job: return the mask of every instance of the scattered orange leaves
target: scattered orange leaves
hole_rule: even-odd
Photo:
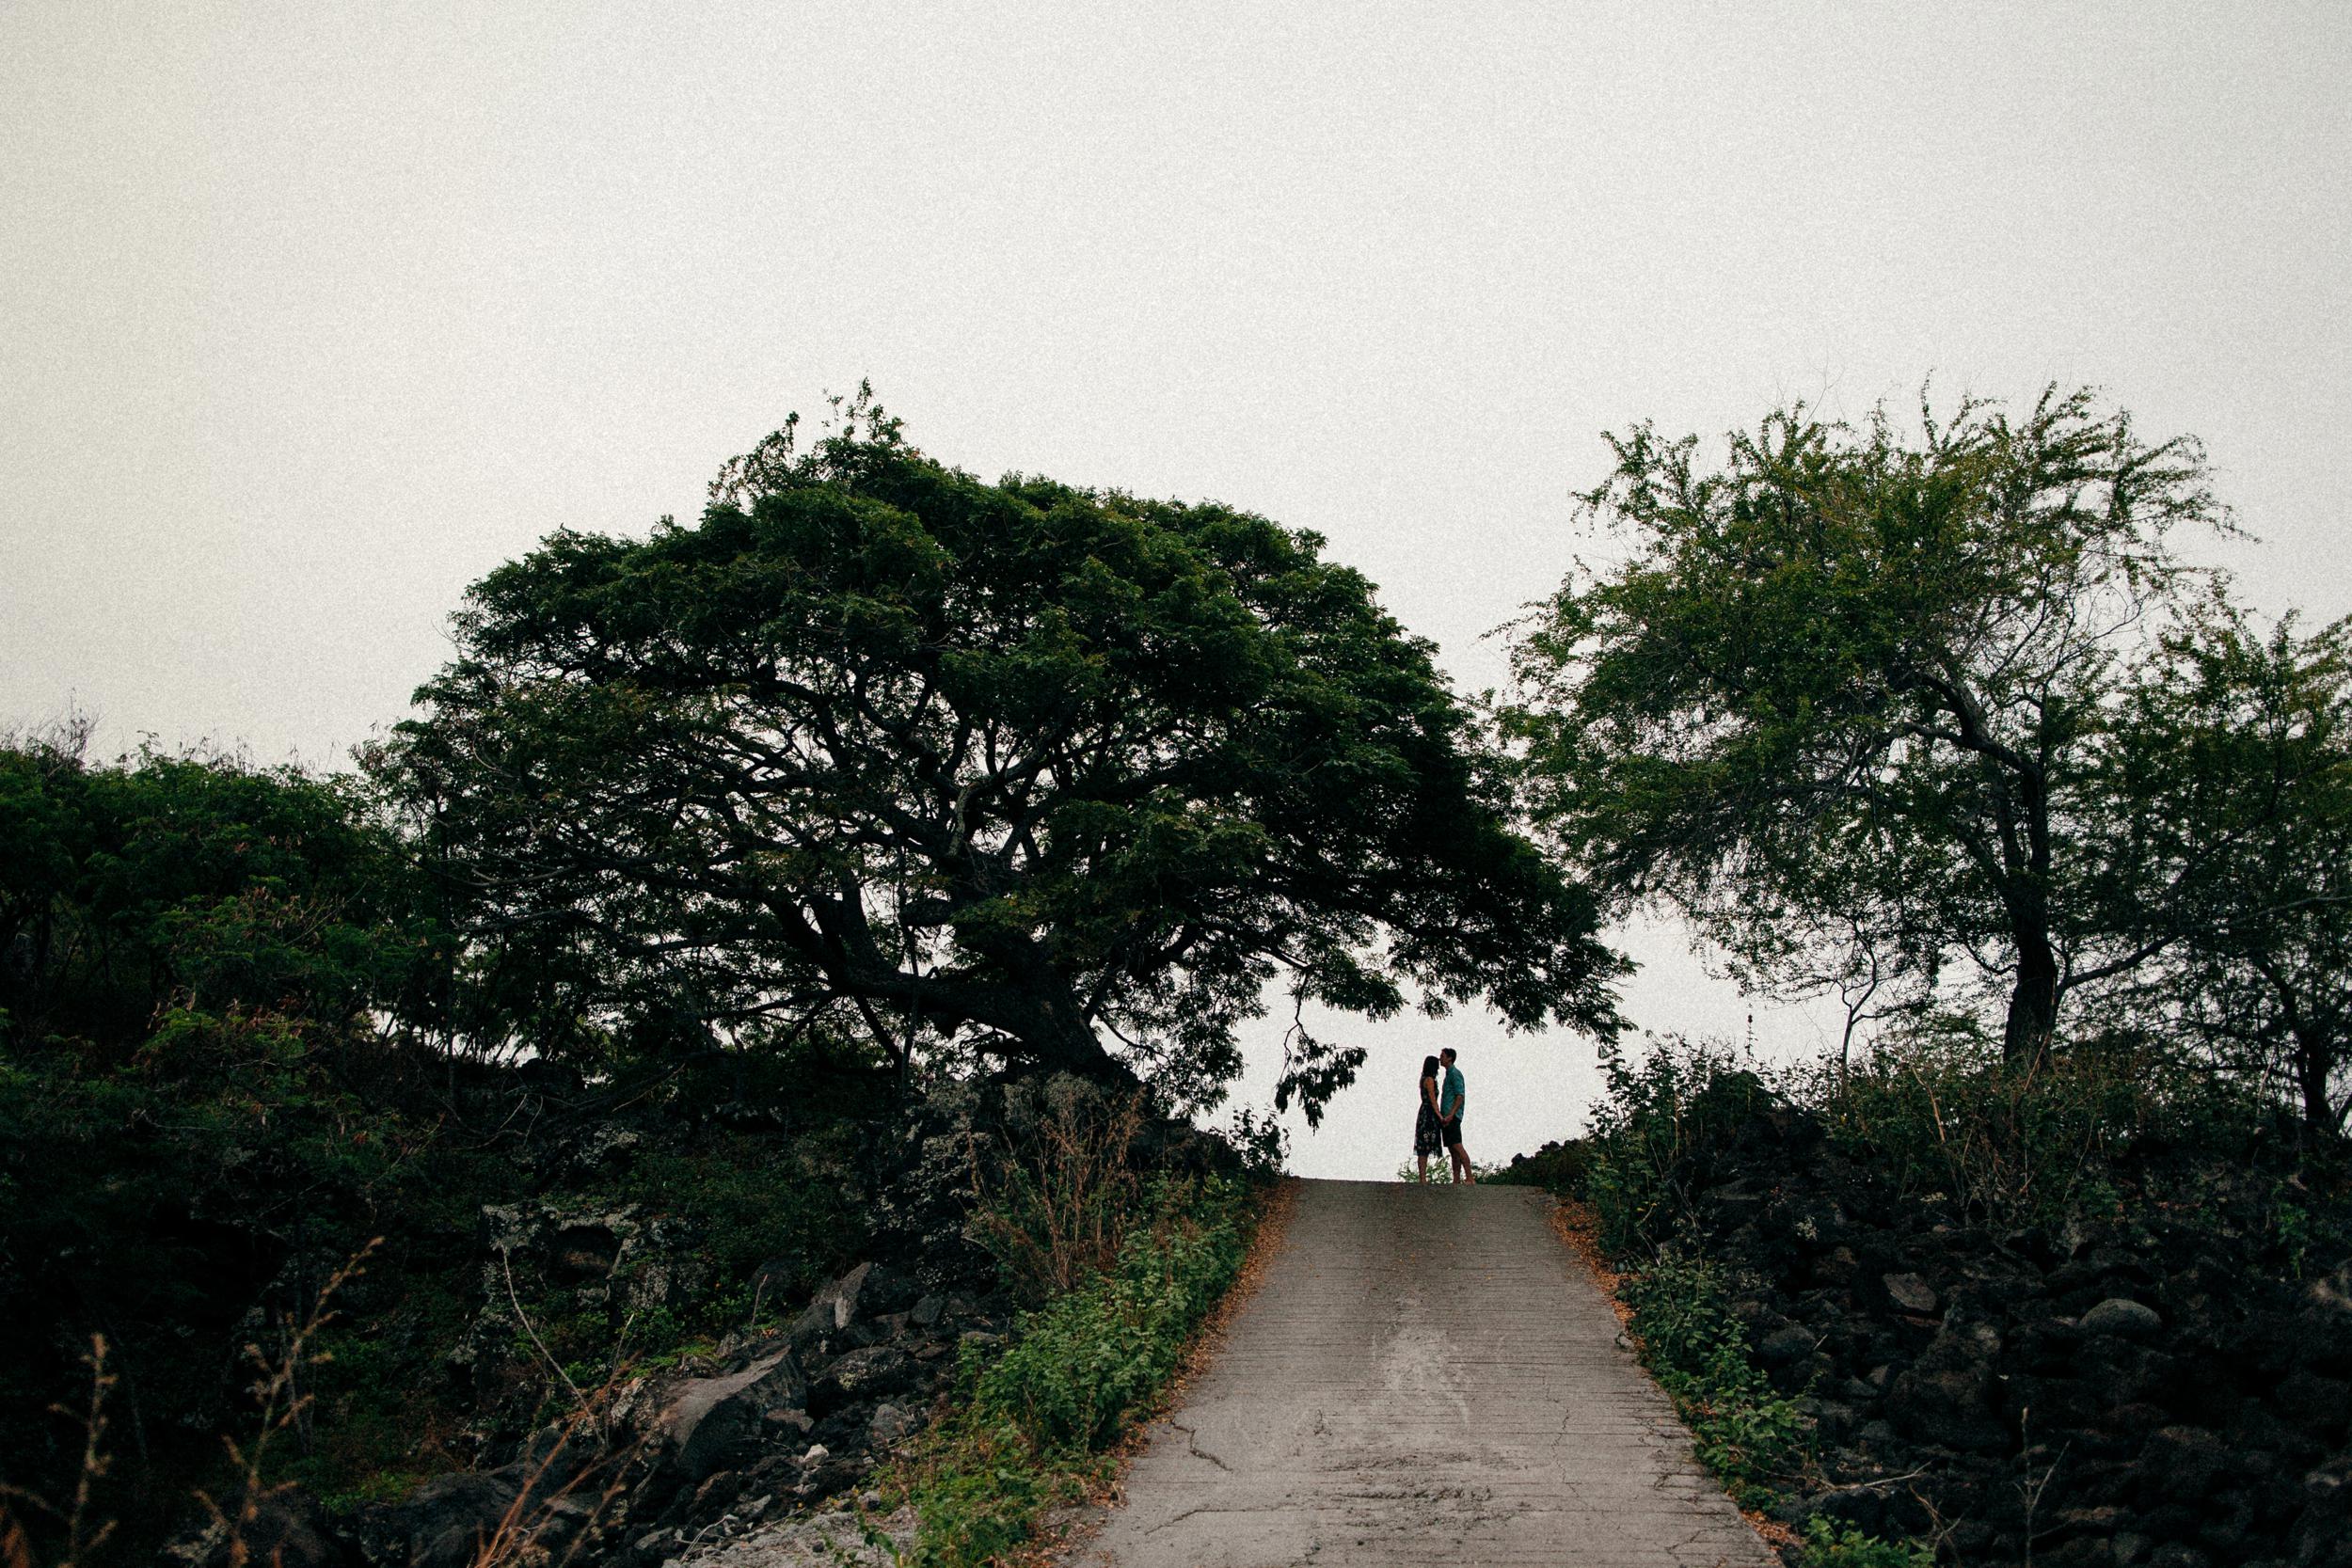
[[[1550,1213],[1551,1223],[1565,1243],[1576,1253],[1600,1284],[1622,1327],[1629,1328],[1632,1312],[1620,1294],[1625,1275],[1611,1265],[1597,1241],[1597,1222],[1588,1206],[1578,1200],[1564,1197],[1556,1199]]]

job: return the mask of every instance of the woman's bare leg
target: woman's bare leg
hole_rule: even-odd
[[[1428,1179],[1428,1157],[1425,1153],[1418,1156],[1418,1180],[1425,1184]]]

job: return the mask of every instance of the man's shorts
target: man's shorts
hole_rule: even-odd
[[[1458,1147],[1463,1143],[1462,1127],[1464,1117],[1462,1113],[1457,1111],[1452,1119],[1442,1123],[1443,1140],[1449,1148]]]

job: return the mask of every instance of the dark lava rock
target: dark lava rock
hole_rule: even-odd
[[[795,1347],[804,1347],[850,1327],[858,1317],[865,1288],[873,1269],[871,1263],[860,1263],[818,1291],[811,1302],[791,1325],[789,1333]]]
[[[2101,1301],[2085,1312],[2079,1321],[2079,1327],[2085,1334],[2096,1334],[2138,1340],[2150,1339],[2161,1331],[2164,1322],[2153,1309],[2129,1298],[2112,1297]]]
[[[498,1534],[501,1522],[522,1511],[525,1478],[521,1465],[487,1472],[462,1472],[431,1479],[405,1502],[366,1512],[358,1528],[361,1549],[369,1561],[383,1568],[470,1568],[485,1544]]]
[[[777,1348],[758,1357],[740,1370],[725,1376],[686,1380],[675,1386],[654,1421],[654,1431],[668,1445],[677,1468],[691,1480],[698,1481],[736,1463],[758,1448],[776,1430],[767,1418],[775,1413],[806,1405],[808,1386],[789,1349]]]
[[[1989,1323],[1974,1323],[1942,1329],[1917,1361],[1897,1376],[1887,1397],[1887,1410],[1899,1429],[1916,1441],[1970,1451],[1995,1452],[2010,1446],[2010,1433],[1996,1412],[1996,1361],[2001,1349],[2001,1336]]]
[[[1936,1291],[1916,1274],[1902,1273],[1883,1275],[1881,1281],[1890,1300],[1899,1310],[1923,1315],[1931,1315],[1938,1310],[1940,1300]]]
[[[816,1379],[809,1390],[809,1410],[821,1417],[850,1403],[872,1402],[912,1387],[920,1375],[918,1365],[906,1352],[890,1345],[877,1345],[849,1352]]]
[[[217,1521],[162,1549],[161,1560],[177,1568],[228,1568],[241,1562],[273,1564],[277,1568],[347,1568],[354,1556],[335,1531],[318,1500],[296,1486],[270,1493],[258,1500],[256,1516],[235,1532]]]
[[[1775,1330],[1764,1338],[1756,1347],[1757,1359],[1768,1369],[1778,1369],[1800,1361],[1810,1355],[1815,1348],[1816,1337],[1803,1326],[1791,1323]]]

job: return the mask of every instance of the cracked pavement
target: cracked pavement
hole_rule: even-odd
[[[1073,1568],[1284,1568],[1297,1564],[1586,1565],[1604,1568],[1772,1568],[1777,1560],[1697,1464],[1670,1404],[1619,1342],[1620,1326],[1598,1285],[1549,1226],[1545,1196],[1520,1188],[1303,1181],[1283,1247],[1180,1407],[1153,1427],[1125,1479],[1124,1498],[1065,1560]]]

